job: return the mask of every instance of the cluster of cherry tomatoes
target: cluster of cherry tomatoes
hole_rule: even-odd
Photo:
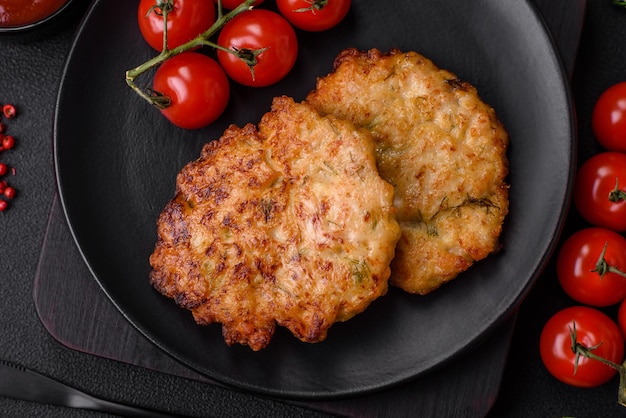
[[[581,387],[593,387],[607,382],[617,373],[617,369],[596,358],[588,358],[575,348],[582,345],[587,351],[620,367],[623,361],[626,332],[626,214],[626,81],[609,87],[597,100],[592,115],[592,126],[595,137],[604,150],[583,162],[576,176],[573,195],[574,205],[578,212],[590,225],[566,238],[557,255],[556,263],[558,280],[563,290],[579,305],[566,308],[555,314],[544,326],[540,339],[540,355],[548,371],[558,379],[570,385]],[[619,305],[616,319],[601,308]]]
[[[14,171],[5,163],[0,161],[0,212],[3,212],[9,208],[9,200],[15,198],[17,192],[15,188],[10,185],[5,178],[7,175],[12,173]],[[3,122],[0,122],[0,153],[13,149],[16,143],[15,138],[11,135],[7,134],[7,124]],[[11,104],[4,104],[2,107],[2,114],[5,119],[13,119],[17,114],[15,106]]]
[[[169,98],[168,106],[161,110],[165,117],[177,126],[188,129],[196,129],[208,125],[220,116],[226,107],[230,96],[229,79],[246,86],[263,87],[276,83],[288,74],[296,62],[298,51],[298,42],[294,27],[306,31],[323,31],[336,25],[348,14],[352,0],[276,0],[277,12],[257,7],[237,14],[220,27],[215,47],[217,51],[215,59],[197,50],[187,51],[172,57],[160,65],[153,77],[153,91]],[[140,30],[147,43],[159,52],[164,49],[164,27],[162,7],[171,7],[167,15],[167,49],[171,50],[190,41],[211,28],[226,11],[236,9],[242,4],[242,0],[205,1],[191,0],[141,0],[138,9],[138,21]],[[257,0],[254,7],[264,1]]]

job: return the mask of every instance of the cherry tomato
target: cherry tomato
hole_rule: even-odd
[[[578,231],[565,240],[557,256],[557,276],[562,288],[571,298],[580,303],[595,306],[610,306],[618,303],[626,297],[626,242],[626,238],[615,232],[604,228],[587,228]]]
[[[605,227],[620,232],[626,231],[626,192],[626,154],[617,152],[604,152],[595,155],[583,163],[578,172],[574,189],[574,203],[579,213],[590,223],[595,226]]]
[[[594,107],[592,115],[592,127],[597,140],[605,149],[613,151],[626,151],[626,82],[620,82],[610,87],[601,94]]]
[[[351,4],[351,0],[277,0],[276,4],[282,15],[292,24],[296,27],[303,30],[315,32],[329,29],[335,26],[344,19],[350,8]]]
[[[592,387],[601,385],[611,379],[617,371],[611,367],[597,360],[579,356],[577,366],[575,371],[576,355],[572,350],[571,330],[575,323],[576,335],[576,340],[587,348],[596,347],[592,350],[594,354],[618,364],[622,362],[624,355],[624,339],[618,326],[612,319],[602,312],[594,308],[583,306],[576,306],[563,309],[550,318],[544,326],[540,338],[540,354],[543,362],[548,371],[557,379],[567,384],[579,387]]]
[[[253,73],[245,61],[234,54],[220,50],[217,52],[218,59],[229,76],[238,83],[248,86],[257,87],[267,86],[277,82],[287,75],[295,63],[297,57],[298,45],[294,29],[284,18],[277,13],[262,9],[254,9],[242,13],[236,16],[223,27],[218,38],[218,44],[223,47],[242,52],[261,51],[256,57],[256,63],[253,67]]]
[[[242,4],[245,0],[222,0],[221,3],[223,8],[228,10],[232,10]],[[253,6],[257,6],[263,2],[263,0],[258,0],[253,3]],[[218,0],[214,0],[215,4],[218,4]]]
[[[167,18],[168,22],[168,49],[172,49],[193,39],[203,32],[210,28],[216,19],[216,12],[214,3],[210,1],[188,0],[173,0],[173,9],[169,13]],[[164,27],[162,14],[159,8],[153,9],[156,5],[158,0],[141,0],[138,9],[138,21],[140,30],[147,43],[157,51],[161,51],[163,46],[163,33]]]
[[[229,79],[216,61],[205,55],[195,52],[185,52],[165,61],[157,70],[153,79],[153,90],[171,98],[171,105],[161,111],[165,117],[177,126],[188,129],[196,129],[208,125],[220,116],[228,103],[230,92]]]

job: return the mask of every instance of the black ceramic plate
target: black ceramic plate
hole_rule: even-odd
[[[155,54],[144,43],[136,25],[136,1],[96,1],[80,28],[69,56],[59,94],[55,125],[55,163],[62,202],[73,235],[94,277],[119,310],[149,339],[178,360],[204,374],[236,387],[276,396],[307,398],[338,397],[366,393],[419,376],[477,344],[513,311],[526,294],[551,253],[569,200],[573,163],[574,123],[567,81],[550,38],[531,2],[516,0],[355,1],[349,16],[340,26],[327,32],[312,34],[298,32],[301,47],[299,61],[289,77],[275,86],[259,90],[233,87],[232,101],[224,116],[208,129],[187,132],[173,127],[125,86],[124,72]],[[329,73],[334,56],[343,48],[347,47],[416,50],[475,85],[485,101],[492,105],[511,134],[510,161],[511,206],[503,234],[504,251],[481,262],[449,284],[426,297],[408,295],[393,288],[365,312],[345,323],[333,325],[325,342],[305,345],[280,328],[268,348],[256,353],[242,346],[226,347],[219,326],[198,327],[187,312],[153,290],[148,283],[148,259],[156,239],[155,221],[166,202],[173,196],[175,176],[185,163],[196,158],[204,142],[217,138],[229,123],[256,122],[269,108],[272,97],[285,94],[301,100],[314,85],[316,77]]]

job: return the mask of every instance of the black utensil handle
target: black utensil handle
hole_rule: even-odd
[[[155,411],[113,402],[98,398],[36,372],[0,359],[0,396],[21,400],[36,402],[74,408],[85,409],[114,414],[126,417],[140,417],[170,418],[174,416]]]

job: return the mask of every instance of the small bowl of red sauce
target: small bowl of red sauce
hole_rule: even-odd
[[[42,26],[60,14],[68,7],[72,0],[0,0],[0,33],[19,32],[30,30]]]

